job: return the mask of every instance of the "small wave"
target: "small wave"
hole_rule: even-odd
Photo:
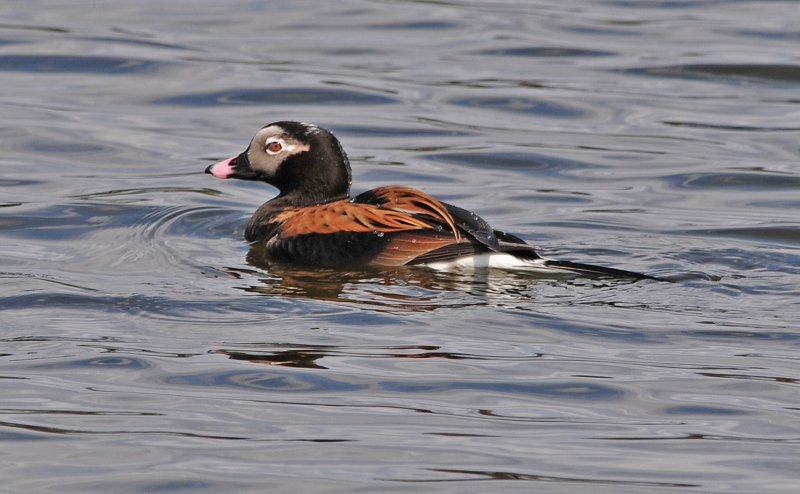
[[[50,54],[46,55],[12,55],[0,55],[0,71],[9,72],[54,73],[86,73],[100,75],[128,75],[138,73],[150,73],[163,69],[171,64],[165,62],[142,59],[99,56],[61,55]]]
[[[178,95],[155,100],[154,104],[163,104],[183,106],[251,105],[253,104],[278,105],[375,105],[397,103],[396,99],[363,91],[326,88],[277,88],[273,89],[251,88],[227,89],[229,90]]]

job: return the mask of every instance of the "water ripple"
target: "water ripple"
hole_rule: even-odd
[[[658,488],[662,487],[675,488],[689,487],[687,488],[702,487],[701,483],[671,482],[655,482],[628,480],[618,480],[603,478],[593,478],[586,476],[580,476],[572,477],[525,473],[506,470],[499,470],[487,471],[432,468],[432,472],[447,474],[444,478],[432,479],[390,479],[413,483],[435,483],[447,481],[465,481],[477,479],[499,481],[518,481],[558,483],[577,483],[582,486],[586,484],[597,485],[613,485],[621,488],[627,486],[643,488]]]
[[[287,392],[350,392],[370,390],[377,392],[384,392],[406,394],[416,394],[421,393],[438,395],[458,391],[479,391],[485,395],[494,394],[506,394],[514,396],[529,395],[551,399],[586,400],[620,400],[626,393],[621,387],[588,381],[548,382],[526,382],[430,381],[421,380],[407,381],[380,378],[376,381],[354,376],[328,377],[312,371],[300,371],[292,368],[291,372],[273,371],[231,371],[165,376],[164,382],[171,385],[196,386],[219,386]]]
[[[459,27],[459,23],[444,21],[432,21],[400,21],[384,23],[378,23],[366,26],[371,29],[384,30],[438,30],[451,29]]]
[[[256,104],[271,105],[380,105],[398,103],[396,99],[368,92],[333,88],[296,87],[292,88],[260,89],[254,88],[230,89],[226,90],[201,93],[184,94],[155,100],[153,104],[163,104],[183,106],[250,105]]]
[[[508,97],[497,96],[487,97],[483,96],[479,97],[456,98],[449,100],[450,104],[471,108],[477,108],[525,114],[535,116],[555,118],[579,118],[587,116],[587,112],[573,105],[529,98],[508,96]]]
[[[612,56],[616,54],[615,52],[607,51],[576,48],[552,46],[533,46],[531,47],[517,47],[509,48],[489,49],[478,52],[479,55],[494,56],[535,57],[601,57]]]
[[[52,73],[72,73],[102,75],[122,75],[157,72],[173,64],[166,62],[142,59],[101,56],[67,55],[0,55],[0,71],[13,72]]]
[[[675,231],[672,233],[681,234],[702,235],[712,237],[745,239],[756,243],[768,242],[772,244],[777,244],[795,247],[800,247],[800,225],[767,225],[718,228],[691,229]],[[795,270],[785,266],[800,266],[800,256],[785,255],[777,256],[762,255],[757,260],[752,258],[751,252],[743,251],[729,250],[724,257],[716,259],[721,260],[745,259],[751,258],[747,266],[738,266],[747,270],[758,268],[788,269],[787,273]]]
[[[513,170],[530,175],[561,176],[570,170],[581,169],[598,168],[600,165],[568,159],[558,156],[522,151],[501,151],[495,150],[490,152],[480,151],[462,151],[425,154],[423,158],[436,162],[454,163],[472,168],[485,169],[488,165],[494,170]]]
[[[800,65],[776,64],[683,64],[681,65],[674,65],[625,69],[619,71],[627,74],[686,79],[698,79],[729,83],[753,82],[760,81],[776,83],[795,83],[800,82]]]
[[[800,176],[785,174],[748,172],[717,172],[691,173],[661,176],[661,178],[673,183],[677,184],[681,187],[687,187],[707,189],[722,188],[728,189],[736,187],[748,190],[761,189],[778,189],[797,190],[800,186]]]
[[[123,356],[110,355],[112,356],[105,356],[93,357],[82,359],[65,359],[39,364],[34,364],[28,368],[39,371],[44,369],[55,370],[59,370],[68,369],[72,370],[81,369],[98,369],[98,371],[124,370],[141,371],[151,367],[151,362],[144,358],[134,357],[129,355]]]

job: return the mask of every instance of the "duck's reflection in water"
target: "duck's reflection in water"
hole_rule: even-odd
[[[549,296],[553,296],[552,290],[562,291],[573,287],[590,285],[597,288],[605,288],[631,284],[632,280],[569,274],[549,273],[545,275],[536,273],[483,269],[471,271],[437,271],[421,266],[384,269],[346,270],[302,267],[265,260],[262,245],[254,244],[247,255],[247,262],[253,269],[230,269],[228,273],[248,282],[240,289],[265,296],[294,297],[311,300],[351,304],[377,311],[429,311],[439,309],[486,305],[497,306],[533,301],[542,290],[548,290]]]
[[[482,357],[441,351],[440,346],[424,345],[413,345],[390,347],[377,347],[367,346],[358,348],[323,345],[297,345],[282,343],[259,343],[255,344],[239,344],[234,348],[226,348],[216,349],[212,353],[225,355],[234,360],[240,360],[265,365],[317,369],[328,369],[318,361],[326,357],[402,358],[405,359],[445,359],[458,360]]]
[[[517,292],[525,291],[529,281],[512,274],[486,271],[478,272],[441,272],[422,267],[401,267],[389,269],[361,269],[351,270],[299,267],[294,265],[270,262],[265,260],[261,246],[253,246],[247,256],[247,263],[259,270],[261,284],[248,287],[248,291],[272,295],[296,296],[320,300],[369,304],[376,306],[415,308],[421,310],[471,305],[483,303],[480,296],[490,293]]]
[[[239,289],[266,297],[297,298],[299,304],[306,302],[332,303],[348,312],[369,313],[372,319],[380,313],[392,316],[445,309],[490,306],[525,311],[537,307],[537,298],[552,304],[554,299],[572,294],[580,287],[596,294],[636,282],[628,279],[592,278],[570,274],[557,275],[494,270],[444,272],[421,267],[406,267],[387,270],[340,270],[302,267],[266,261],[261,246],[253,245],[247,256],[248,268],[229,269],[230,274],[245,282]],[[434,345],[344,347],[273,342],[230,342],[212,351],[230,358],[264,365],[313,369],[326,369],[322,359],[329,357],[374,357],[413,359],[460,359],[487,358],[483,356],[447,352]]]

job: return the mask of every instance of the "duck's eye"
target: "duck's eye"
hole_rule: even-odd
[[[266,149],[267,153],[273,155],[278,153],[282,151],[284,147],[283,143],[278,140],[273,140],[266,143]]]

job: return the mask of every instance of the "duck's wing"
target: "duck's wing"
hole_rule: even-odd
[[[416,258],[450,245],[464,243],[466,247],[457,247],[455,251],[471,251],[470,242],[463,237],[444,206],[431,197],[407,188],[392,191],[388,187],[371,191],[369,195],[351,200],[342,200],[319,205],[283,209],[270,219],[275,233],[266,243],[267,252],[274,257],[298,263],[330,267],[360,265],[398,266],[413,263]]]
[[[472,255],[479,251],[485,250],[479,245],[474,243],[463,237],[456,242],[452,234],[429,230],[406,231],[389,234],[385,245],[373,260],[372,264],[382,266],[396,266],[418,264],[425,264],[435,262],[446,262],[458,258]]]
[[[375,205],[385,210],[389,210],[409,213],[413,215],[422,215],[429,218],[435,222],[447,225],[456,241],[461,240],[461,233],[448,206],[429,195],[419,190],[404,186],[383,186],[365,192],[356,196],[353,203]]]
[[[496,252],[505,252],[509,250],[531,251],[533,248],[517,237],[493,229],[489,223],[475,213],[451,204],[440,201],[425,193],[409,187],[399,186],[385,186],[368,191],[357,196],[355,201],[367,203],[428,216],[433,220],[443,223],[450,229],[457,240],[466,235],[489,250]]]
[[[381,255],[385,257],[393,252],[399,257],[406,258],[404,264],[443,263],[474,255],[492,253],[504,253],[530,261],[540,258],[533,247],[517,237],[494,229],[482,218],[476,214],[460,207],[440,201],[425,193],[412,188],[401,186],[384,186],[365,192],[356,197],[354,202],[375,205],[380,207],[412,213],[434,224],[436,229],[413,232],[403,232],[393,236],[388,249]]]
[[[363,204],[346,200],[341,200],[319,205],[292,208],[288,208],[273,216],[272,221],[278,224],[277,236],[284,238],[309,234],[330,234],[340,232],[367,233],[372,232],[387,233],[408,230],[434,228],[435,224],[420,216],[390,209],[386,209],[370,204]]]

